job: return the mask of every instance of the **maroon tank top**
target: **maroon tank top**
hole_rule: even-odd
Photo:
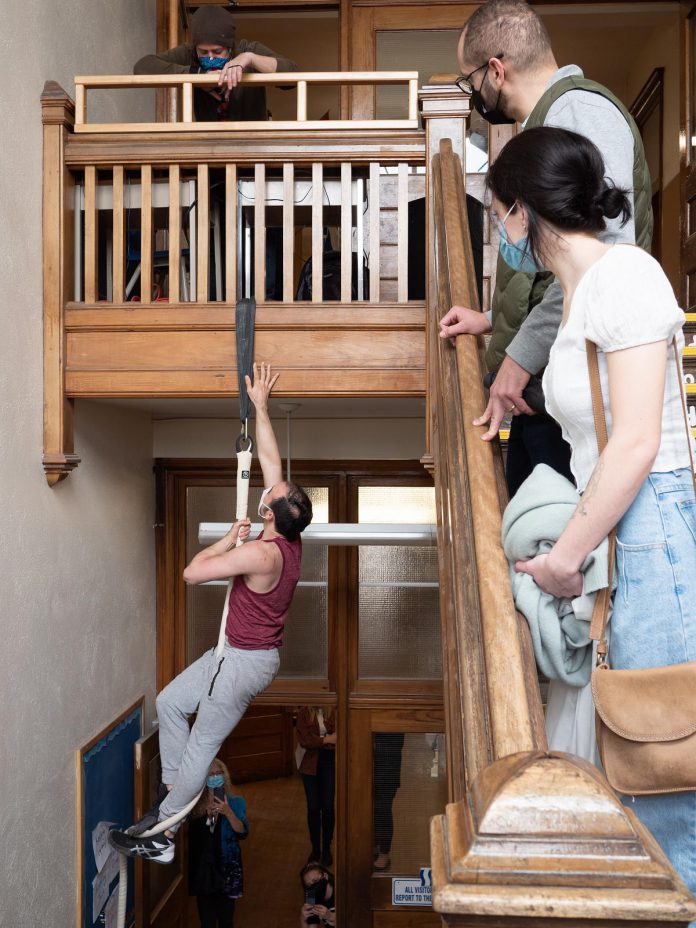
[[[302,545],[301,540],[291,541],[280,535],[263,542],[277,545],[283,559],[283,566],[278,582],[273,589],[265,593],[254,592],[247,585],[243,576],[236,576],[233,582],[226,625],[226,637],[233,647],[248,650],[271,649],[281,647],[285,622],[296,586],[300,578]]]

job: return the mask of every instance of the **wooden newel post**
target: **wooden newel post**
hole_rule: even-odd
[[[64,158],[66,135],[73,130],[75,110],[74,103],[63,88],[55,82],[46,82],[41,98],[43,137],[43,295],[44,317],[44,434],[43,465],[49,485],[53,486],[68,475],[81,462],[73,448],[73,401],[65,396],[64,364],[65,352],[64,311],[66,301],[71,297],[73,285],[74,223],[74,180],[66,168]]]
[[[436,411],[434,404],[433,360],[437,357],[437,323],[438,319],[435,229],[433,212],[432,179],[431,167],[433,157],[439,150],[441,138],[450,138],[455,153],[460,155],[461,163],[465,165],[464,154],[467,121],[470,111],[470,99],[452,81],[452,76],[445,77],[433,76],[430,83],[421,88],[418,96],[421,113],[426,133],[426,168],[427,174],[426,197],[426,240],[427,246],[426,269],[426,450],[421,462],[431,474],[433,469],[432,430],[435,426]]]

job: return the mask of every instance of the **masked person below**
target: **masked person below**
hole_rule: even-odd
[[[134,65],[134,74],[191,74],[219,72],[218,88],[195,88],[194,93],[194,108],[196,121],[264,121],[268,119],[265,86],[239,86],[243,73],[268,73],[298,71],[298,64],[257,42],[235,38],[236,28],[231,14],[216,6],[202,6],[191,16],[191,30],[192,42],[183,44],[162,53],[146,55]]]
[[[335,916],[336,901],[335,896],[334,878],[331,872],[316,863],[308,863],[299,874],[304,892],[304,903],[301,910],[300,923],[300,928],[307,928],[312,925],[319,925],[325,928],[335,928],[336,923]]]

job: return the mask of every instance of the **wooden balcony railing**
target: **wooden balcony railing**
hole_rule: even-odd
[[[211,82],[210,77],[78,78],[76,103],[56,84],[47,84],[41,101],[44,132],[45,471],[51,485],[66,476],[78,463],[72,440],[73,400],[78,397],[230,397],[236,393],[234,309],[238,297],[253,296],[257,304],[257,355],[283,371],[279,393],[289,396],[424,396],[426,384],[424,299],[409,292],[409,212],[414,201],[426,197],[425,131],[417,127],[415,73],[288,76],[299,88],[298,122],[218,125],[189,123],[92,125],[84,122],[87,89],[179,83],[184,89],[184,113],[188,120],[193,84]],[[403,82],[409,91],[409,120],[307,122],[302,87],[317,81],[354,84]],[[311,285],[296,293],[302,262],[311,257]],[[330,259],[337,292],[325,292],[324,281]],[[331,256],[327,256],[326,229],[331,233]]]
[[[322,131],[345,128],[356,130],[382,128],[388,130],[418,128],[418,72],[296,72],[265,74],[247,74],[242,77],[242,85],[281,86],[296,89],[296,121],[211,122],[194,122],[193,90],[197,87],[217,86],[218,78],[216,74],[103,75],[75,77],[75,131],[79,133],[98,133],[118,131],[163,132],[179,131],[230,132],[247,133],[257,131],[274,133],[284,130],[301,128]],[[345,87],[370,85],[374,86],[403,85],[407,91],[407,119],[337,120],[308,120],[308,93],[313,86],[339,85]],[[154,122],[121,124],[91,123],[87,122],[87,95],[89,90],[106,89],[130,89],[135,88],[173,89],[179,96],[176,109],[181,112],[181,119],[168,122]]]
[[[432,160],[432,191],[437,254],[437,302],[429,306],[428,337],[431,341],[432,445],[437,500],[446,705],[452,804],[432,823],[433,904],[447,925],[486,926],[581,926],[686,924],[696,916],[696,905],[649,833],[615,795],[598,769],[574,756],[548,752],[529,634],[523,621],[514,611],[506,561],[500,544],[501,510],[505,500],[499,449],[483,441],[471,423],[484,405],[481,348],[474,337],[458,338],[455,349],[437,337],[437,319],[452,303],[477,306],[460,161],[445,138]]]

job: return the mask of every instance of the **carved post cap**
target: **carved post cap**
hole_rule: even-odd
[[[433,902],[440,913],[519,916],[539,919],[534,924],[552,924],[554,919],[603,919],[602,924],[634,918],[685,924],[696,917],[696,904],[650,834],[620,801],[598,769],[578,757],[561,753],[525,752],[504,757],[483,769],[464,800],[447,806],[445,815],[432,820]]]
[[[466,118],[471,111],[470,97],[462,92],[454,82],[456,75],[436,75],[431,78],[429,83],[422,86],[419,92],[419,100],[422,115],[424,119],[439,118]]]
[[[74,126],[75,106],[74,102],[65,90],[55,81],[46,81],[41,95],[42,121],[43,125],[57,125]]]

